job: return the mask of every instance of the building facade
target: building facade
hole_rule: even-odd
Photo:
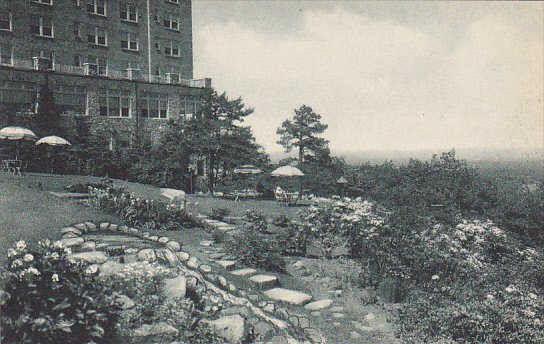
[[[10,113],[35,113],[40,90],[45,84],[53,92],[57,111],[66,116],[87,116],[92,124],[92,130],[102,131],[112,137],[112,142],[121,136],[123,141],[131,142],[135,137],[146,135],[155,141],[166,119],[189,116],[199,110],[199,96],[204,88],[211,86],[211,79],[193,80],[191,0],[0,0],[0,116]]]

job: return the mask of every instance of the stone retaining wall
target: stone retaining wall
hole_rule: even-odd
[[[165,236],[160,237],[132,227],[107,223],[96,224],[92,222],[83,222],[61,230],[63,237],[59,242],[74,249],[75,253],[67,257],[74,262],[83,261],[89,264],[96,264],[98,268],[109,259],[106,249],[113,249],[90,239],[92,235],[110,232],[135,237],[143,241],[153,243],[156,248],[137,249],[120,247],[116,254],[121,262],[142,261],[162,261],[180,269],[186,276],[188,285],[200,286],[218,295],[232,307],[240,307],[239,313],[250,323],[254,326],[256,334],[261,337],[261,342],[272,343],[299,343],[303,342],[324,343],[325,341],[319,330],[313,327],[308,317],[301,313],[295,313],[281,306],[279,302],[272,301],[263,295],[251,294],[239,289],[222,276],[211,266],[202,262],[197,258],[182,250],[182,244]],[[200,216],[199,222],[209,227],[218,228],[228,232],[235,231],[234,227],[220,221],[206,220]]]

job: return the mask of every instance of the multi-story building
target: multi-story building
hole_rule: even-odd
[[[203,88],[210,86],[210,79],[193,80],[191,0],[0,0],[0,116],[15,112],[35,112],[40,89],[46,84],[53,92],[57,111],[68,116],[88,116],[93,130],[100,130],[110,135],[112,142],[130,143],[136,137],[147,135],[156,137],[165,119],[191,115],[198,110],[199,98]]]

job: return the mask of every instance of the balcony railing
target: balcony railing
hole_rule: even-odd
[[[203,88],[211,86],[211,79],[183,79],[178,75],[170,73],[166,76],[156,75],[148,75],[140,72],[139,70],[130,69],[124,70],[111,70],[109,67],[106,74],[93,74],[96,76],[119,80],[137,80],[149,83],[167,84],[172,85],[177,85],[194,88]],[[76,66],[64,65],[55,63],[51,70],[60,74],[88,76],[90,74],[85,70],[89,68]],[[36,70],[36,64],[32,61],[12,59],[10,64],[0,64],[0,67],[9,67],[26,70]]]

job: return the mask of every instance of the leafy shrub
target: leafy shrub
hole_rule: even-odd
[[[230,215],[230,210],[227,208],[212,208],[212,212],[211,217],[212,219],[220,221],[224,221],[225,217],[228,217],[226,216]]]
[[[248,210],[244,215],[244,220],[249,227],[255,230],[260,232],[265,233],[268,231],[268,224],[266,215],[263,213],[258,211]]]
[[[80,183],[72,184],[64,188],[68,191],[76,193],[88,193],[90,189],[96,189],[94,188],[103,189],[107,189],[113,186],[113,182],[111,179],[107,178],[102,178],[101,182],[95,183]]]
[[[240,262],[249,266],[276,271],[285,271],[286,263],[285,259],[281,255],[281,251],[278,244],[278,241],[272,238],[269,238],[263,234],[256,232],[250,228],[246,228],[232,238],[227,244],[227,251],[237,257]]]
[[[48,241],[40,242],[37,250],[28,250],[24,241],[19,241],[16,246],[8,250],[6,291],[9,295],[2,307],[2,327],[3,343],[85,343],[93,341],[97,343],[111,343],[114,336],[118,309],[108,289],[96,280],[95,276],[77,265],[72,264],[63,258],[71,251],[59,245],[53,245]]]
[[[309,243],[309,237],[307,234],[305,227],[297,223],[290,222],[285,230],[276,234],[276,239],[282,249],[282,253],[288,255],[304,256],[306,253],[307,247]]]
[[[457,298],[445,297],[444,292],[425,292],[412,295],[408,303],[400,310],[400,318],[403,323],[406,342],[413,343],[429,342],[452,341],[464,343],[540,343],[544,335],[544,329],[542,317],[544,313],[544,303],[541,296],[512,286],[498,288],[494,287],[488,288],[489,292],[477,293],[467,298]],[[473,285],[453,285],[448,291],[452,294],[462,293],[465,289]]]
[[[289,225],[291,221],[290,220],[286,215],[282,214],[279,215],[275,216],[274,215],[272,222],[275,226],[282,228],[287,228]]]
[[[384,219],[375,213],[373,204],[359,199],[355,200],[347,198],[340,200],[340,199],[324,201],[310,206],[306,214],[303,218],[307,233],[320,241],[325,253],[328,258],[332,258],[332,252],[336,245],[344,242],[339,238],[344,238],[350,249],[351,255],[357,257],[362,255],[366,252],[371,251],[373,247],[381,238],[378,238],[378,233],[384,226]]]
[[[138,226],[150,229],[163,230],[176,230],[183,226],[193,226],[193,221],[184,209],[172,204],[166,204],[137,197],[133,194],[126,193],[122,188],[114,188],[112,187],[105,190],[101,189],[92,189],[91,192],[94,197],[95,204],[100,208],[118,215],[131,225]]]

